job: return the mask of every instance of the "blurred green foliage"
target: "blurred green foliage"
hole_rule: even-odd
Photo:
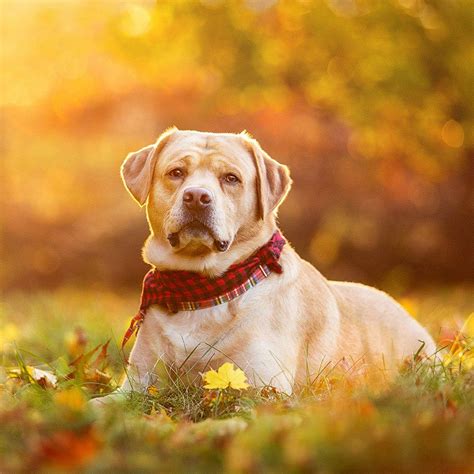
[[[120,2],[29,2],[6,0],[2,4],[4,19],[2,55],[4,82],[0,103],[4,117],[2,153],[4,193],[2,197],[6,287],[41,286],[70,282],[138,284],[145,267],[138,262],[138,249],[146,234],[144,220],[122,190],[117,168],[127,152],[149,143],[167,126],[215,131],[249,130],[276,159],[289,164],[296,184],[280,214],[282,228],[300,253],[332,277],[376,282],[382,286],[402,289],[411,284],[471,280],[473,201],[473,106],[472,95],[474,51],[472,2],[465,0],[246,0],[179,0]]]

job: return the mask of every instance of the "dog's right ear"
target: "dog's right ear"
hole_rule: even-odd
[[[158,139],[155,144],[147,146],[137,151],[128,154],[121,167],[121,175],[126,187],[134,199],[138,202],[140,206],[143,206],[147,200],[151,187],[154,169],[159,155],[171,136],[178,129],[174,127],[165,131]]]

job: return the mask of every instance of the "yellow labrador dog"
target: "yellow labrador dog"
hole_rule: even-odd
[[[299,256],[287,242],[278,260],[282,272],[273,272],[236,298],[208,308],[172,311],[158,304],[147,308],[130,357],[129,374],[121,390],[141,390],[149,384],[158,360],[171,367],[179,367],[198,378],[200,373],[230,360],[246,372],[249,382],[257,386],[268,384],[288,393],[321,371],[322,367],[333,366],[343,361],[360,361],[392,368],[424,346],[424,353],[435,353],[435,344],[427,332],[404,309],[385,293],[364,285],[329,281]],[[292,186],[288,168],[273,159],[246,133],[210,133],[173,129],[162,134],[156,143],[128,155],[122,167],[123,181],[134,199],[146,208],[151,233],[143,249],[144,260],[160,271],[181,271],[194,272],[211,280],[222,275],[233,265],[245,261],[270,240],[277,230],[276,211]]]

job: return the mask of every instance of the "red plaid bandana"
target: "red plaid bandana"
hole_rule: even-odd
[[[231,301],[246,292],[268,276],[271,272],[282,273],[282,267],[278,262],[282,249],[286,242],[278,230],[267,243],[246,260],[240,263],[232,265],[222,276],[215,278],[209,278],[194,272],[182,271],[160,271],[156,269],[149,270],[144,279],[141,299],[140,310],[132,320],[122,342],[122,348],[142,323],[147,309],[153,305],[159,305],[174,313],[181,311],[192,311],[211,307]]]

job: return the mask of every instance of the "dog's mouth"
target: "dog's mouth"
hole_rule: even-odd
[[[177,249],[179,248],[183,249],[189,246],[193,248],[198,247],[207,247],[209,251],[214,249],[221,253],[227,251],[230,246],[230,240],[224,240],[216,235],[215,231],[209,226],[202,222],[197,220],[192,220],[181,227],[178,231],[169,233],[167,239],[172,247]]]

